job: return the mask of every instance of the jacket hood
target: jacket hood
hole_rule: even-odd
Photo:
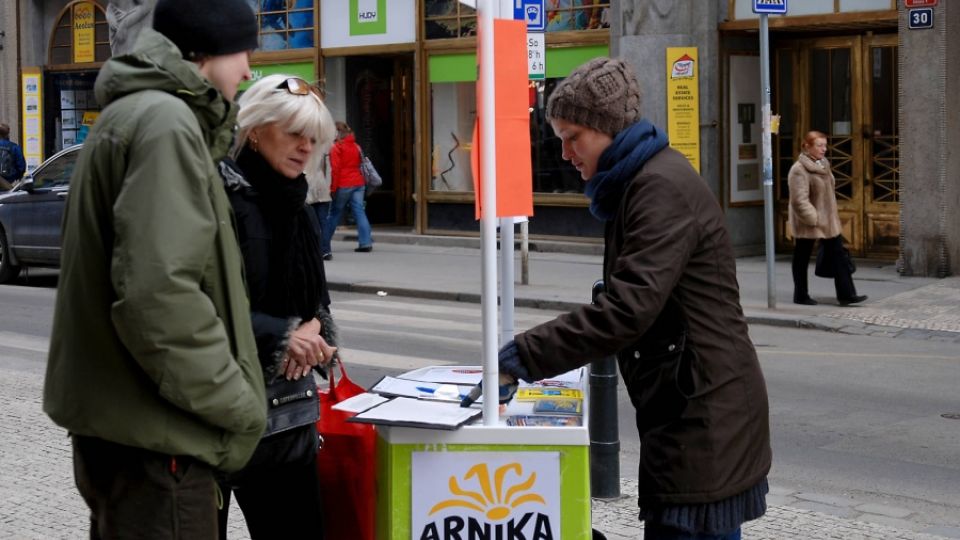
[[[201,73],[195,63],[184,60],[178,48],[166,37],[150,28],[143,28],[132,53],[112,58],[103,65],[95,83],[95,93],[98,102],[104,109],[111,103],[127,95],[146,90],[157,90],[176,96],[187,104],[196,116],[214,158],[224,156],[232,139],[237,107],[223,96]]]

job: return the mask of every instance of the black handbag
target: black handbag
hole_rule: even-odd
[[[849,251],[840,240],[838,243],[838,248],[831,253],[827,243],[820,241],[819,243],[815,267],[815,275],[821,277],[828,278],[832,278],[836,277],[835,267],[836,268],[835,258],[840,258],[841,262],[846,265],[849,275],[855,273],[856,267],[850,255]]]
[[[307,376],[295,381],[289,381],[282,377],[270,382],[266,385],[267,405],[268,409],[267,420],[267,427],[263,436],[268,436],[297,427],[315,423],[319,416],[319,401],[316,383],[311,373]]]

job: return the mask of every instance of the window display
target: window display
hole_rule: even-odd
[[[473,188],[470,155],[473,145],[472,135],[476,112],[476,82],[464,82],[431,83],[432,130],[430,190],[442,192],[472,192]],[[576,169],[562,159],[560,141],[545,118],[546,102],[556,83],[563,79],[553,78],[542,81],[531,81],[529,89],[530,108],[531,154],[534,174],[533,187],[535,193],[583,194],[584,185]]]
[[[314,0],[248,0],[257,13],[260,30],[260,51],[269,51],[291,49],[312,48],[314,44]]]

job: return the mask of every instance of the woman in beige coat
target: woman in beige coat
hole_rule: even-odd
[[[845,260],[841,235],[841,224],[837,209],[835,190],[835,180],[825,155],[827,147],[826,135],[817,131],[809,131],[801,144],[802,151],[797,161],[791,168],[788,178],[790,198],[789,219],[795,240],[792,268],[794,287],[793,303],[805,305],[817,305],[816,301],[809,296],[807,281],[807,269],[815,241],[820,240],[834,268],[835,289],[839,303],[845,305],[861,302],[868,298],[864,295],[857,295],[850,271]]]

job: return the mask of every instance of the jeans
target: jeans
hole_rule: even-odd
[[[809,297],[807,276],[809,263],[816,239],[807,238],[795,238],[795,248],[792,261],[792,270],[794,285],[794,301],[802,300]],[[834,274],[835,289],[838,300],[850,299],[858,295],[851,275],[845,265],[838,264]],[[831,253],[837,253],[842,247],[842,238],[838,236],[833,238],[820,240]],[[839,256],[835,256],[834,261],[840,261]]]
[[[719,534],[691,533],[657,524],[645,523],[644,536],[644,540],[741,540],[741,529],[739,528],[731,533],[723,534]]]
[[[209,465],[187,456],[169,456],[146,450],[122,445],[94,437],[72,435],[75,479],[79,492],[90,509],[90,540],[125,539],[217,539],[217,489],[213,470]]]
[[[331,205],[331,201],[312,203],[311,205],[316,215],[319,226],[318,230],[316,232],[317,236],[321,243],[321,254],[325,255],[332,252],[329,240],[324,233],[327,228],[327,221]]]
[[[364,197],[365,189],[362,185],[356,187],[340,188],[334,194],[329,216],[324,227],[322,245],[328,247],[336,228],[340,223],[345,207],[349,204],[356,221],[358,235],[359,247],[367,247],[372,246],[371,227],[364,210]]]

